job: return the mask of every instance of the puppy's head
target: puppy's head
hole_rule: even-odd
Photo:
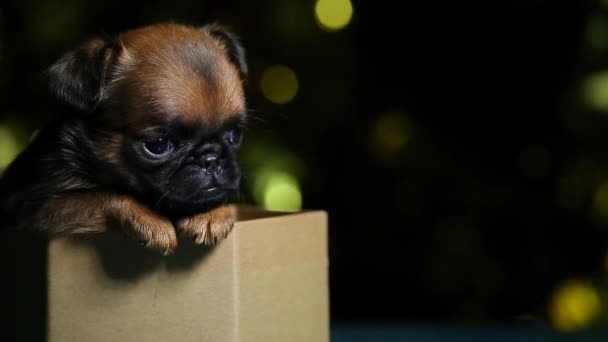
[[[233,35],[220,26],[210,25],[198,28],[174,24],[163,24],[132,30],[113,38],[94,39],[63,56],[49,71],[51,88],[61,100],[73,108],[78,121],[84,124],[92,156],[103,165],[98,175],[101,185],[120,187],[159,210],[173,216],[186,215],[211,208],[223,202],[228,194],[238,188],[240,177],[236,154],[240,144],[246,112],[243,84],[247,71],[243,49]]]

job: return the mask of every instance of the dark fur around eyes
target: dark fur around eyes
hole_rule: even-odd
[[[247,123],[246,116],[245,114],[238,114],[226,120],[220,127],[213,130],[207,130],[203,127],[196,125],[189,125],[179,121],[170,122],[163,126],[152,127],[140,132],[130,132],[129,134],[133,140],[143,142],[143,141],[164,135],[171,137],[176,143],[193,142],[216,135],[220,135],[231,129],[237,128],[244,129]]]

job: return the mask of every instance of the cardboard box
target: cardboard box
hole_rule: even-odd
[[[214,247],[202,247],[183,240],[174,255],[163,257],[148,251],[119,233],[112,233],[53,239],[49,242],[29,242],[29,238],[15,237],[13,252],[4,259],[13,286],[4,295],[13,320],[8,329],[20,340],[45,339],[49,341],[172,341],[329,341],[329,329],[327,235],[326,214],[321,211],[284,214],[261,211],[248,207],[238,207],[239,220],[229,237]],[[47,267],[41,266],[38,259],[45,259]],[[46,310],[40,310],[41,303],[46,303]]]

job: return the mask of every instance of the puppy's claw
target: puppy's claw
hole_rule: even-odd
[[[208,230],[207,229],[203,229],[201,233],[196,236],[195,237],[195,243],[200,245],[201,244],[206,244],[207,238],[208,233],[207,235]]]

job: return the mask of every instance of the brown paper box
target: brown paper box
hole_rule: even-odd
[[[12,266],[7,268],[16,298],[7,298],[14,322],[9,328],[18,336],[40,337],[46,335],[47,341],[170,341],[329,341],[329,329],[327,235],[326,213],[318,211],[284,214],[266,212],[246,207],[239,207],[239,220],[230,236],[214,247],[202,247],[183,240],[174,255],[163,257],[146,250],[121,234],[113,233],[54,239],[47,244],[45,293],[30,289],[44,267],[34,266],[32,254],[20,248],[6,259]],[[46,301],[46,315],[35,305]],[[30,329],[41,329],[47,333],[35,333]],[[37,322],[44,316],[44,322]]]

